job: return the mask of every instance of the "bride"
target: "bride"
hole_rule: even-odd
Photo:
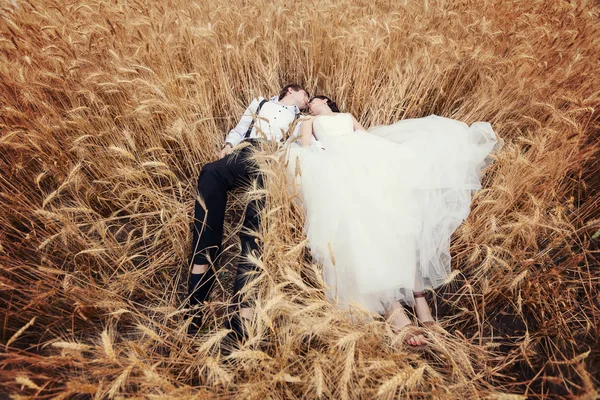
[[[372,128],[368,131],[349,113],[340,113],[335,103],[325,96],[315,96],[308,105],[312,118],[302,122],[300,134],[301,146],[289,147],[288,172],[299,186],[306,214],[305,232],[313,258],[323,264],[323,277],[328,287],[327,296],[341,306],[358,305],[370,311],[384,314],[395,332],[413,325],[400,303],[413,307],[420,324],[427,326],[435,323],[423,294],[425,289],[436,288],[445,282],[450,272],[450,236],[469,213],[471,194],[480,188],[480,173],[488,161],[487,157],[497,144],[496,136],[489,123],[478,122],[470,126],[458,121],[433,115],[425,118],[403,120],[391,125]],[[419,330],[407,336],[406,343],[412,346],[423,346],[427,341]],[[320,147],[310,144],[313,136],[321,143]]]

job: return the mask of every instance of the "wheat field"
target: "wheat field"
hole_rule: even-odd
[[[0,0],[0,320],[0,392],[17,399],[126,398],[354,399],[435,398],[448,399],[599,398],[600,356],[600,126],[600,6],[594,1],[530,0],[281,1],[81,0]],[[381,319],[357,309],[345,313],[326,301],[319,269],[308,256],[302,231],[303,213],[296,193],[289,190],[282,162],[267,151],[258,158],[265,174],[267,203],[259,236],[263,244],[263,255],[254,261],[262,272],[244,292],[257,306],[248,341],[226,354],[228,331],[224,326],[237,254],[240,208],[257,190],[232,196],[218,286],[206,308],[213,322],[196,337],[187,336],[188,315],[185,303],[196,179],[203,164],[214,159],[223,140],[253,96],[271,96],[290,81],[305,85],[311,93],[329,95],[367,127],[434,113],[466,122],[489,121],[505,144],[483,176],[484,189],[474,196],[471,214],[452,238],[453,280],[427,297],[442,325],[429,333],[431,344],[422,352],[412,350]]]

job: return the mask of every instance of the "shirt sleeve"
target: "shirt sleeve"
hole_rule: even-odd
[[[245,135],[253,120],[253,115],[256,114],[259,104],[262,99],[261,97],[253,99],[249,106],[245,111],[237,125],[230,131],[225,142],[230,143],[234,147],[244,140]]]

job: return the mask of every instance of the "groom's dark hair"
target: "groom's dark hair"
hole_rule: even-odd
[[[295,91],[299,91],[304,90],[307,94],[310,97],[308,94],[308,92],[301,86],[297,84],[289,84],[282,88],[282,89],[279,95],[279,100],[281,100],[285,97],[287,93],[290,88]]]
[[[339,113],[340,111],[336,103],[332,100],[326,96],[322,95],[319,95],[314,97],[310,100],[317,98],[323,100],[327,100],[327,104],[332,111],[336,113]]]

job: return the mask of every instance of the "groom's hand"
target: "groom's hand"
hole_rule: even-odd
[[[232,152],[232,148],[231,144],[227,143],[226,143],[224,147],[222,149],[219,154],[219,158],[221,159]]]

